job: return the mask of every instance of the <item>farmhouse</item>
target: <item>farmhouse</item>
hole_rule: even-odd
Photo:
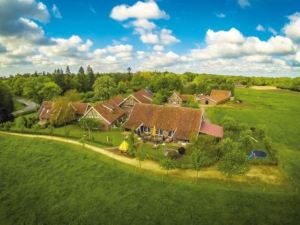
[[[130,95],[121,102],[120,102],[119,106],[128,114],[130,113],[134,105],[137,103],[151,104],[152,102],[153,97],[152,93],[148,90],[144,89],[142,89]]]
[[[134,129],[138,135],[143,136],[155,136],[160,138],[165,141],[188,141],[191,135],[194,134],[198,135],[201,133],[214,136],[219,138],[223,138],[223,128],[217,125],[211,124],[205,121],[204,112],[200,109],[196,109],[181,107],[162,106],[158,105],[146,104],[135,104],[129,117],[127,122],[123,125],[125,129],[130,130]]]
[[[103,129],[108,129],[111,127],[115,126],[123,121],[126,114],[124,110],[118,106],[120,102],[122,97],[118,96],[117,96],[104,102],[100,104],[98,104],[89,108],[85,114],[81,119],[88,118],[90,118],[98,120],[102,123],[103,127]]]
[[[191,95],[184,95],[179,93],[175,91],[174,91],[172,95],[168,98],[168,104],[172,106],[180,106],[184,103],[187,103],[188,101],[193,99],[195,97]]]
[[[231,96],[231,91],[227,90],[212,90],[209,96],[202,96],[198,97],[198,102],[199,100],[201,104],[210,105],[215,105],[223,103],[229,100]]]
[[[75,117],[78,119],[84,115],[91,106],[89,103],[76,102],[72,102],[74,103],[71,103],[71,105],[73,108],[75,113]]]
[[[39,124],[44,124],[48,122],[50,118],[51,114],[51,111],[53,102],[49,101],[44,101],[41,105],[41,106],[38,112],[39,122]]]
[[[38,112],[39,122],[41,125],[45,124],[48,122],[49,122],[51,115],[53,112],[53,107],[54,103],[51,101],[44,101],[41,106]],[[74,114],[73,116],[74,120],[78,119],[83,116],[90,107],[90,104],[86,103],[76,102],[72,102],[74,103],[70,103],[71,109],[72,109]]]

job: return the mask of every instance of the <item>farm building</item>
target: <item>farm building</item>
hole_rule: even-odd
[[[74,109],[76,118],[78,119],[84,115],[91,106],[91,105],[87,103],[78,102],[75,102],[71,103],[71,105],[73,108]]]
[[[38,112],[39,122],[39,124],[43,124],[47,123],[50,119],[52,106],[53,102],[49,101],[44,101],[41,105],[41,106]]]
[[[159,138],[164,141],[188,141],[192,134],[197,134],[197,135],[201,133],[214,136],[219,138],[223,137],[223,128],[217,125],[211,124],[205,121],[204,112],[200,109],[196,109],[181,107],[162,106],[158,105],[146,104],[135,104],[129,117],[127,122],[124,124],[124,128],[128,130],[134,129],[138,135],[143,137],[148,136],[155,136]]]
[[[41,125],[45,124],[48,122],[49,122],[51,115],[53,112],[53,107],[54,103],[51,101],[44,101],[41,106],[38,112],[39,122]],[[74,120],[78,119],[84,115],[89,108],[90,106],[88,103],[74,102],[69,105],[74,112],[74,117],[73,115]]]
[[[174,91],[172,95],[168,98],[168,104],[172,106],[180,106],[184,103],[186,103],[190,100],[193,100],[194,98],[194,96],[192,95],[187,95],[181,94],[175,91]]]
[[[215,105],[223,103],[229,100],[230,100],[231,95],[231,91],[227,90],[212,90],[209,96],[199,96],[197,100],[202,104],[209,105]]]
[[[120,99],[121,101],[120,96],[117,96],[104,102],[100,104],[90,107],[83,117],[80,119],[86,118],[90,118],[98,120],[102,123],[103,127],[103,129],[108,129],[111,127],[115,126],[123,121],[126,114],[124,110],[123,109],[119,107]]]
[[[130,113],[134,105],[137,103],[151,104],[152,102],[153,97],[152,93],[148,90],[144,89],[142,89],[130,95],[122,101],[119,105],[128,115]]]

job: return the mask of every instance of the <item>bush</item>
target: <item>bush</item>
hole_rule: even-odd
[[[5,122],[3,126],[6,131],[9,131],[11,128],[13,124],[12,122],[8,121],[9,122]]]
[[[27,121],[26,117],[20,116],[22,117],[18,117],[15,122],[16,122],[17,129],[18,128],[20,128],[22,132],[26,126],[27,122]]]
[[[277,152],[274,148],[273,145],[272,140],[270,138],[266,137],[265,139],[264,137],[264,141],[263,139],[265,147],[269,154],[270,158],[276,162],[278,161]]]
[[[247,171],[246,154],[236,148],[235,148],[233,149],[232,149],[224,155],[223,159],[221,161],[218,166],[218,168],[220,171],[228,176],[236,175],[239,174],[243,174]]]

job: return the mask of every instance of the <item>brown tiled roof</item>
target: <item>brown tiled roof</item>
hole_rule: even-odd
[[[149,93],[151,92],[144,89],[143,89],[141,90],[140,90],[136,92],[135,91],[132,95],[141,103],[145,103],[148,104],[152,102],[152,93]]]
[[[41,106],[38,113],[39,114],[39,118],[42,120],[46,120],[50,119],[52,106],[53,104],[53,102],[49,101],[44,101]]]
[[[75,112],[78,116],[79,115],[83,116],[87,110],[89,106],[89,104],[87,103],[77,102],[73,102],[72,105],[75,110]]]
[[[115,102],[115,101],[111,99],[99,104],[94,106],[94,109],[106,120],[111,124],[112,124],[120,118],[125,115],[125,111],[118,106]]]
[[[200,132],[206,134],[217,137],[222,138],[224,134],[223,127],[213,124],[203,121],[200,129]]]
[[[157,105],[147,104],[135,104],[133,109],[128,120],[123,126],[128,129],[136,128],[142,124],[153,129],[154,125],[157,129],[161,129],[167,131],[175,131],[174,137],[178,139],[184,140],[188,140],[191,134],[195,133],[199,133],[199,130],[202,117],[202,111],[199,109],[195,109],[180,107],[161,106]]]
[[[210,98],[217,102],[221,102],[226,100],[230,98],[231,96],[231,91],[225,90],[212,90],[210,96]]]
[[[194,96],[193,95],[183,94],[178,93],[180,92],[174,91],[174,95],[175,93],[181,100],[185,102],[189,101],[189,100],[194,98]]]
[[[123,96],[119,95],[118,95],[114,97],[109,100],[109,101],[113,102],[117,105],[119,106],[123,101],[124,100]]]
[[[184,101],[186,102],[193,99],[195,97],[192,95],[181,94],[179,95],[183,102]]]

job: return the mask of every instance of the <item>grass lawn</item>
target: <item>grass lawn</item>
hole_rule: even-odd
[[[113,130],[109,131],[94,131],[93,130],[92,135],[94,139],[93,142],[98,146],[104,147],[117,146],[124,140],[124,136],[120,130]],[[65,136],[67,130],[68,133],[67,137],[79,140],[80,139],[82,138],[84,134],[88,133],[82,129],[77,125],[79,124],[72,124],[62,127],[54,128],[52,133],[49,132],[51,131],[47,128],[39,128],[35,133],[42,134],[64,136]],[[34,132],[33,129],[28,129],[24,128],[23,132],[30,132],[30,133]],[[12,127],[10,131],[16,131],[20,132],[20,129],[16,127]]]
[[[51,224],[55,225],[66,224],[139,224],[251,224],[270,224],[275,225],[296,224],[300,221],[299,209],[300,199],[296,191],[288,186],[276,186],[257,184],[246,184],[217,182],[202,180],[197,184],[187,181],[168,178],[162,183],[160,176],[130,167],[107,158],[99,154],[72,145],[43,140],[0,135],[0,223],[8,225],[39,224]]]
[[[205,108],[208,118],[214,122],[219,123],[224,117],[228,116],[232,117],[241,122],[245,122],[249,125],[254,127],[258,125],[265,125],[268,134],[272,139],[276,147],[279,154],[279,162],[281,167],[296,185],[300,185],[300,103],[300,93],[283,90],[271,90],[265,91],[249,89],[236,89],[235,93],[237,98],[242,100],[243,104],[237,104],[229,103],[222,106]]]

